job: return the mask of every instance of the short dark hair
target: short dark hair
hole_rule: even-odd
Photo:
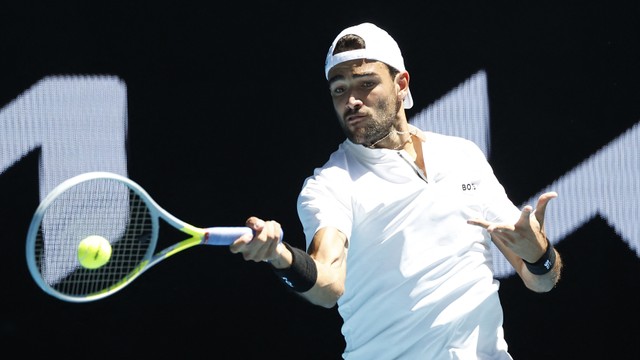
[[[333,55],[347,51],[362,49],[366,48],[365,42],[363,38],[357,35],[351,34],[346,34],[337,41],[333,51]],[[385,63],[384,63],[387,67],[392,78],[394,78],[399,72],[399,70]]]

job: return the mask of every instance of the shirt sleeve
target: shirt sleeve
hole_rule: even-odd
[[[302,225],[305,236],[307,249],[311,243],[316,232],[320,229],[326,227],[332,227],[336,228],[350,238],[353,218],[351,207],[351,199],[349,195],[349,187],[350,181],[348,175],[344,169],[336,166],[326,166],[315,171],[313,175],[305,180],[297,201],[297,207],[298,215]]]

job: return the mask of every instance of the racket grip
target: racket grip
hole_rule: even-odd
[[[203,243],[209,245],[230,245],[238,238],[246,234],[252,234],[253,230],[248,227],[242,226],[238,227],[215,227],[206,229],[206,234]],[[281,231],[280,239],[282,240],[283,236],[283,232]]]
[[[241,226],[239,227],[215,227],[207,229],[204,240],[204,244],[211,245],[229,245],[233,243],[237,238],[246,234],[251,234],[253,230],[248,227]]]

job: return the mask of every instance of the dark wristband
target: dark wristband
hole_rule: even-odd
[[[291,289],[297,292],[305,292],[312,288],[315,284],[317,279],[317,268],[314,261],[305,251],[291,246],[287,243],[283,242],[286,247],[292,254],[292,263],[289,268],[281,269],[273,268],[275,273],[281,280],[285,284]]]
[[[531,273],[537,275],[543,275],[549,272],[553,269],[556,259],[556,254],[553,246],[547,238],[547,249],[541,258],[534,263],[530,263],[523,259],[526,266]]]

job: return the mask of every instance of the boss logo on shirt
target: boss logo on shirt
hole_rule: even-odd
[[[474,183],[464,183],[460,186],[462,186],[462,191],[468,191],[477,190],[477,185]]]

